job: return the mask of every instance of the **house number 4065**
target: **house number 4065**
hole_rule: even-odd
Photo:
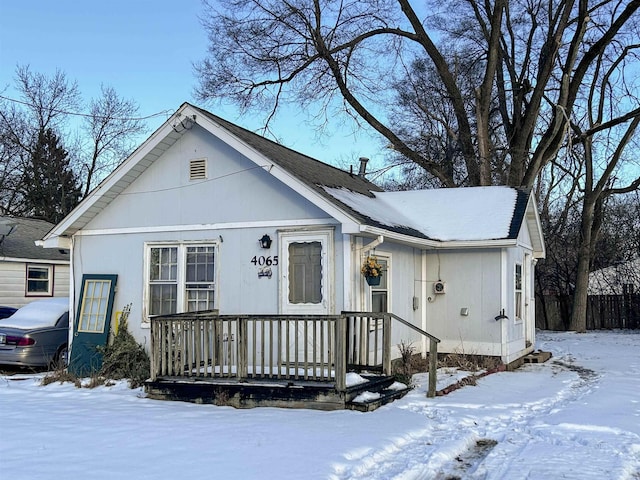
[[[251,259],[251,263],[255,265],[264,266],[277,266],[278,264],[278,257],[277,255],[275,256],[255,256]]]

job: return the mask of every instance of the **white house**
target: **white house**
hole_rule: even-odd
[[[588,295],[615,295],[632,294],[640,292],[640,257],[632,260],[607,267],[589,273]]]
[[[94,313],[80,316],[85,324],[73,328],[80,331],[107,326],[114,314],[130,304],[129,327],[138,341],[149,346],[150,316],[215,308],[222,314],[332,314],[344,311],[389,311],[443,340],[438,351],[499,356],[507,364],[534,350],[534,280],[535,261],[544,256],[544,244],[534,198],[528,191],[506,187],[491,187],[385,193],[361,174],[342,171],[259,136],[195,106],[186,103],[89,195],[79,206],[42,239],[44,247],[71,250],[74,309]],[[360,272],[363,260],[373,253],[384,266],[381,285],[370,287]],[[392,343],[411,342],[424,352],[427,342],[402,325],[393,330]]]
[[[45,250],[37,246],[35,242],[39,240],[53,227],[52,223],[37,219],[10,217],[0,217],[0,305],[12,306],[18,308],[36,299],[46,297],[65,297],[69,295],[69,262],[69,253],[65,251],[53,250]]]

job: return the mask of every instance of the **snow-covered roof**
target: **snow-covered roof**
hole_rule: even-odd
[[[379,224],[389,227],[402,227],[418,231],[428,239],[442,241],[474,241],[507,239],[515,236],[512,227],[519,198],[519,190],[509,187],[478,187],[388,192],[376,192],[372,198],[343,188],[325,188],[326,192],[349,207]]]
[[[619,295],[624,294],[624,285],[633,286],[634,291],[640,292],[640,257],[630,261],[607,267],[594,271],[589,274],[589,278],[588,291],[589,295]]]
[[[341,224],[343,233],[373,236],[385,235],[398,241],[424,248],[441,247],[443,242],[472,242],[472,245],[450,244],[446,246],[514,246],[524,221],[530,230],[535,257],[544,257],[544,244],[538,215],[529,191],[507,187],[486,187],[412,191],[408,192],[382,192],[381,188],[360,175],[341,170],[269,140],[190,104],[186,103],[95,189],[65,218],[44,237],[42,245],[48,248],[69,247],[71,236],[80,230],[195,124],[221,140],[318,207]],[[190,128],[174,128],[186,121]]]

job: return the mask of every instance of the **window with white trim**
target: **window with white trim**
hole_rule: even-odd
[[[215,308],[215,268],[216,248],[215,244],[177,244],[173,245],[148,245],[148,260],[147,311],[149,316],[163,315],[189,311],[201,311]]]
[[[523,306],[522,271],[523,273],[522,264],[517,263],[515,266],[514,284],[515,300],[515,314],[516,320],[523,320]]]
[[[53,284],[52,277],[53,279],[53,266],[49,265],[30,265],[28,264],[26,268],[26,296],[52,296]]]
[[[389,263],[387,258],[384,258],[378,255],[377,258],[378,263],[382,266],[382,274],[380,277],[380,281],[379,285],[372,286],[370,287],[371,301],[371,312],[388,312],[389,304],[388,306],[389,294]]]

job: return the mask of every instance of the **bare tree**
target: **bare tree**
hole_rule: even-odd
[[[84,184],[84,190],[83,197],[87,195],[91,189],[96,176],[100,178],[106,173],[110,173],[121,160],[133,150],[134,146],[133,139],[146,131],[146,126],[142,120],[137,118],[138,106],[134,101],[120,98],[112,87],[107,87],[103,85],[101,89],[102,94],[100,98],[92,100],[90,104],[89,114],[85,118],[85,128],[88,146],[82,157],[82,165]]]
[[[18,103],[3,100],[0,104],[0,136],[2,157],[0,169],[3,173],[0,188],[0,210],[4,214],[20,216],[32,214],[31,203],[25,199],[40,186],[32,182],[26,172],[33,169],[34,161],[39,154],[45,132],[53,132],[58,138],[69,112],[77,109],[80,103],[80,94],[76,83],[69,81],[63,72],[57,71],[51,77],[32,72],[28,66],[21,66],[16,69],[16,86],[23,99]]]
[[[630,41],[629,32],[640,1],[614,2],[518,0],[427,2],[428,16],[421,16],[410,0],[364,0],[347,2],[334,0],[232,0],[209,4],[202,21],[210,37],[209,56],[196,67],[200,76],[199,97],[204,100],[231,98],[244,108],[264,107],[268,112],[267,123],[285,102],[307,107],[320,104],[319,117],[333,115],[332,107],[340,108],[380,133],[396,152],[420,166],[443,186],[492,184],[506,176],[507,184],[532,186],[543,167],[554,158],[565,143],[571,115],[586,78],[612,46]],[[464,171],[455,173],[449,166],[419,149],[385,115],[394,99],[392,86],[402,82],[418,85],[420,69],[397,67],[411,64],[415,59],[430,63],[452,115],[456,144]],[[470,54],[480,70],[471,99],[456,70],[456,63],[450,52],[457,49]],[[494,136],[496,111],[500,115],[502,135]],[[505,158],[497,173],[494,166],[497,153]]]
[[[64,157],[65,164],[61,171],[67,168],[67,159],[71,159],[68,166],[73,169],[73,182],[79,181],[82,186],[82,196],[86,196],[96,182],[105,176],[133,149],[136,136],[147,130],[142,118],[137,118],[138,108],[133,101],[120,98],[112,87],[103,86],[100,97],[91,101],[88,114],[81,112],[81,98],[77,84],[68,80],[65,74],[59,71],[51,76],[33,72],[26,66],[16,68],[16,89],[20,94],[20,99],[0,99],[0,213],[14,215],[30,215],[33,211],[31,199],[38,195],[39,188],[26,173],[34,170],[34,165],[39,165],[38,171],[53,172],[57,171],[40,168],[40,157],[48,150],[42,148],[46,136],[55,147],[51,151],[64,151],[65,155],[57,154],[46,157],[55,159]],[[77,204],[79,196],[76,188],[68,187],[64,189]],[[70,204],[65,201],[64,208],[55,212],[68,213]],[[84,122],[71,122],[76,117],[81,117]],[[73,129],[76,124],[83,127]],[[63,174],[58,179],[67,178]]]

